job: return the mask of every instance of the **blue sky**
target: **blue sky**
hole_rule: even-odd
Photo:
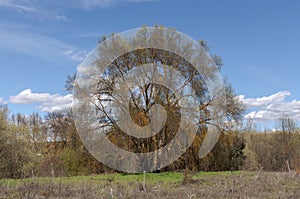
[[[221,74],[231,82],[239,98],[245,102],[248,108],[246,118],[251,117],[262,125],[274,121],[285,112],[296,120],[300,120],[300,95],[299,91],[300,79],[300,7],[300,1],[294,0],[261,0],[244,1],[238,0],[205,0],[74,0],[70,1],[64,0],[0,0],[0,55],[1,77],[0,103],[7,104],[11,112],[20,112],[28,114],[34,111],[44,113],[61,109],[71,103],[72,95],[64,91],[63,87],[67,76],[76,72],[76,67],[95,46],[102,35],[120,32],[145,25],[152,26],[157,24],[175,28],[196,40],[205,39],[211,48],[211,52],[221,56],[225,64]]]

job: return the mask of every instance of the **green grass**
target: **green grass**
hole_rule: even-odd
[[[65,183],[84,183],[90,181],[108,182],[109,181],[113,183],[116,182],[122,183],[123,182],[135,182],[137,181],[142,182],[144,178],[144,174],[130,174],[117,173],[113,174],[103,174],[88,176],[61,177],[57,177],[53,179],[49,177],[35,177],[34,179],[36,182],[45,183],[52,182],[52,180],[54,180],[54,182]],[[146,177],[147,183],[155,183],[159,182],[172,183],[180,182],[183,178],[183,174],[178,172],[164,172],[162,173],[146,173]],[[0,179],[0,185],[16,185],[24,183],[32,182],[33,178],[26,178],[24,179]]]
[[[88,176],[61,177],[54,178],[54,182],[59,183],[84,183],[92,181],[105,182],[120,183],[127,182],[125,183],[132,182],[143,182],[144,178],[144,174],[132,174],[117,173],[113,174],[103,174]],[[180,172],[164,172],[160,173],[146,173],[146,179],[147,183],[153,184],[158,183],[179,183],[183,180],[184,173]],[[223,172],[200,172],[192,173],[193,179],[197,179],[212,176],[223,176],[242,175],[240,174],[247,175],[253,175],[253,172],[239,171],[235,171],[233,172],[227,171]],[[24,183],[32,182],[34,178],[27,178],[23,179],[0,179],[0,185],[18,185]],[[52,182],[53,179],[50,177],[37,177],[34,179],[36,182],[45,183]]]
[[[111,198],[113,193],[113,198],[141,198],[145,199],[160,198],[168,199],[179,198],[187,198],[193,195],[197,198],[300,198],[300,191],[299,187],[300,181],[300,176],[293,173],[267,172],[253,171],[255,172],[239,171],[229,172],[191,172],[187,173],[183,172],[146,173],[146,191],[142,190],[144,178],[144,174],[124,174],[120,173],[110,174],[104,174],[88,176],[64,177],[51,178],[49,177],[43,177],[20,179],[4,179],[0,180],[0,198],[92,198]]]

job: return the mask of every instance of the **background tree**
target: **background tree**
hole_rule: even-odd
[[[296,122],[291,118],[285,115],[283,117],[279,118],[275,126],[276,130],[272,132],[260,132],[252,130],[247,132],[243,133],[247,144],[246,150],[245,150],[247,158],[246,159],[246,163],[244,168],[248,170],[262,169],[268,171],[289,171],[293,169],[299,169],[300,165],[300,149],[299,145],[300,141],[300,136],[298,132],[298,128]]]
[[[296,166],[295,159],[297,154],[296,145],[299,144],[297,139],[295,139],[295,135],[297,131],[297,125],[295,121],[291,118],[286,115],[283,115],[283,116],[279,118],[276,125],[277,127],[277,133],[274,138],[275,138],[275,142],[277,142],[279,146],[278,159],[280,159],[279,162],[279,166],[283,167],[284,164],[287,168],[288,171],[291,167]]]
[[[7,106],[0,106],[0,178],[17,178],[26,177],[32,174],[33,168],[32,162],[34,158],[31,150],[30,149],[30,144],[26,138],[27,131],[24,131],[23,125],[20,129],[19,127],[9,122],[8,117],[8,110]]]

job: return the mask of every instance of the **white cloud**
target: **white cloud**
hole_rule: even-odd
[[[95,7],[108,7],[115,3],[117,1],[115,0],[76,0],[72,2],[76,7],[80,7],[85,9],[89,9]]]
[[[288,91],[280,91],[280,92],[273,94],[272,95],[259,98],[245,98],[245,95],[241,95],[237,96],[238,99],[244,102],[247,106],[247,108],[261,107],[270,105],[271,104],[278,103],[284,101],[285,98],[290,95],[290,92]]]
[[[40,110],[45,112],[49,112],[60,111],[72,106],[73,96],[72,94],[67,94],[69,95],[61,96],[57,96],[43,103],[39,107]]]
[[[40,12],[35,8],[33,7],[28,4],[24,4],[24,1],[7,0],[0,0],[0,7],[8,8],[10,9],[14,9],[18,11],[27,12]]]
[[[148,2],[157,1],[155,0],[71,0],[73,1],[66,0],[52,1],[30,0],[0,0],[0,7],[9,8],[7,9],[12,9],[23,12],[40,14],[41,15],[64,21],[70,21],[65,16],[61,17],[50,12],[49,11],[54,5],[54,8],[58,6],[61,8],[69,9],[71,7],[70,6],[74,8],[79,8],[87,10],[89,10],[97,8],[105,8],[113,6],[118,4],[125,3],[131,3]]]
[[[7,104],[7,102],[2,98],[0,98],[0,104]]]
[[[281,91],[279,92],[271,95],[258,98],[247,98],[243,95],[237,96],[237,98],[241,100],[246,105],[248,109],[256,109],[245,115],[246,120],[247,119],[252,119],[262,121],[273,121],[278,119],[284,115],[287,115],[292,118],[296,120],[300,120],[300,101],[296,100],[288,101],[287,102],[286,97],[291,95],[292,94],[288,91]]]
[[[57,15],[56,17],[55,15],[55,20],[66,22],[70,22],[71,20],[67,17],[64,15]]]
[[[101,34],[96,32],[86,32],[82,33],[77,33],[75,36],[75,37],[80,38],[100,38]],[[103,32],[102,36],[104,34]]]
[[[0,0],[0,8],[4,8],[15,11],[25,14],[29,14],[33,16],[38,19],[47,19],[55,21],[69,22],[70,21],[66,16],[62,15],[58,15],[54,9],[51,9],[53,2],[50,1],[50,3],[45,1],[35,0]]]
[[[71,50],[68,50],[62,54],[68,55],[71,60],[74,61],[78,62],[83,60],[85,57],[87,53],[86,51],[81,51],[75,49]]]
[[[31,89],[28,89],[24,90],[17,95],[15,96],[11,96],[10,98],[10,102],[16,104],[28,104],[40,102],[44,102],[54,97],[48,93],[33,93],[32,94]]]
[[[148,2],[152,2],[157,0],[73,0],[72,3],[72,4],[74,7],[83,8],[83,9],[88,10],[96,8],[104,8],[113,6],[118,4],[125,3],[133,3]]]
[[[72,103],[72,94],[68,94],[64,96],[63,96],[56,94],[52,95],[48,93],[32,93],[31,89],[26,89],[19,93],[18,95],[10,97],[10,102],[16,104],[28,104],[37,103],[41,104],[38,107],[41,111],[46,112],[51,112],[63,110],[66,108],[71,107]]]
[[[62,59],[68,59],[74,61],[82,61],[86,54],[86,50],[81,50],[77,48],[55,39],[51,37],[30,33],[19,31],[18,32],[14,31],[0,30],[0,48],[9,49],[14,51],[23,53],[27,54],[52,61]]]

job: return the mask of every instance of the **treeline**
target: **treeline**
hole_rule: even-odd
[[[72,114],[70,110],[47,114],[43,119],[38,113],[34,113],[28,116],[21,114],[17,114],[9,116],[9,111],[5,105],[0,108],[0,178],[22,178],[31,176],[63,176],[86,175],[93,173],[98,173],[105,172],[105,167],[92,157],[82,144],[78,135],[72,118]]]
[[[261,169],[267,171],[287,171],[296,170],[298,173],[300,170],[300,131],[295,121],[287,116],[282,116],[277,122],[276,126],[276,130],[262,133],[258,133],[254,130],[250,128],[245,132],[243,136],[247,143],[246,147],[244,151],[247,157],[244,163],[243,168],[247,170],[256,170]]]
[[[116,172],[100,163],[94,158],[90,154],[83,145],[77,133],[71,111],[67,110],[62,112],[50,113],[43,118],[38,114],[34,113],[28,116],[21,114],[17,114],[9,116],[9,109],[5,106],[0,106],[0,178],[21,178],[37,176],[68,176],[97,174],[107,172]],[[281,129],[276,132],[270,133],[258,133],[250,130],[241,132],[223,132],[219,140],[211,152],[203,159],[198,159],[198,153],[205,133],[197,135],[191,147],[184,153],[182,157],[169,166],[162,169],[161,171],[174,171],[186,169],[197,171],[201,170],[206,171],[214,171],[237,170],[242,169],[249,170],[286,171],[300,168],[300,135],[298,129],[294,126],[284,124]]]

